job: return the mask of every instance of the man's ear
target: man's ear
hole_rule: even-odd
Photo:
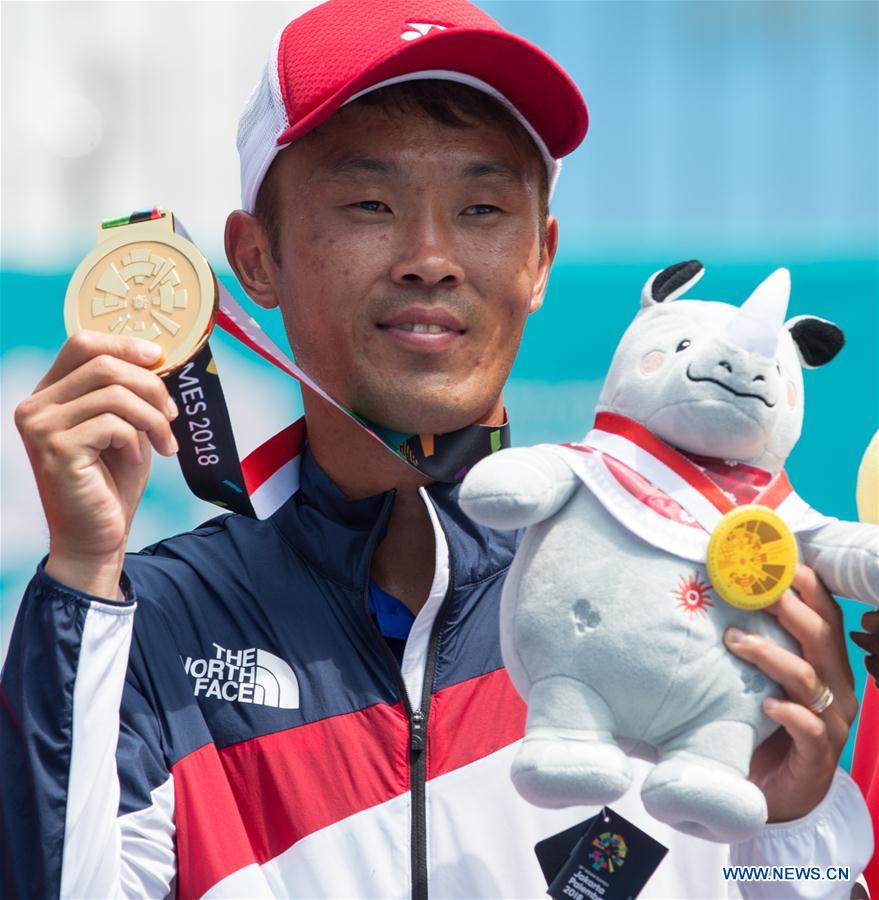
[[[558,220],[550,214],[547,218],[546,228],[542,250],[529,308],[529,313],[534,312],[542,306],[548,283],[550,271],[556,252],[558,244]]]
[[[269,238],[260,222],[252,215],[242,210],[234,210],[227,218],[225,230],[225,249],[228,260],[238,280],[250,298],[259,305],[268,309],[277,307],[279,303],[274,281],[271,276],[276,267],[271,251]]]

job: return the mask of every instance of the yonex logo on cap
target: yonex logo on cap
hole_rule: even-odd
[[[410,41],[415,40],[427,34],[432,29],[446,30],[447,26],[433,23],[422,23],[408,22],[406,23],[410,30],[404,31],[400,36],[403,40]]]
[[[194,679],[194,696],[262,705],[285,709],[299,709],[299,682],[287,662],[266,651],[256,648],[241,650],[229,650],[213,642],[214,652],[213,658],[197,658],[187,657],[183,663],[185,672]]]

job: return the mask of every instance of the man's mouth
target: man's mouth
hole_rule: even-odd
[[[397,314],[386,318],[376,323],[377,328],[389,335],[399,345],[411,350],[432,352],[446,350],[465,334],[467,330],[461,322],[447,310],[434,307],[410,307]]]
[[[393,315],[383,318],[377,324],[379,328],[399,328],[420,333],[439,333],[443,331],[455,331],[462,334],[466,329],[457,317],[444,308],[432,306],[410,306]]]
[[[401,323],[392,327],[416,333],[437,334],[447,332],[453,330],[446,326],[437,324],[411,323]],[[378,327],[387,327],[381,325]]]

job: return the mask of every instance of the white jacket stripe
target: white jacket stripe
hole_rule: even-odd
[[[92,602],[87,612],[83,628],[73,696],[72,738],[60,893],[62,897],[111,897],[119,894],[119,868],[121,838],[116,819],[119,807],[120,791],[115,755],[119,732],[119,712],[130,647],[134,607]]]
[[[160,898],[172,895],[176,872],[175,826],[174,819],[174,778],[170,774],[166,781],[150,792],[150,806],[120,816],[117,821],[121,836],[123,851],[120,878],[122,896]]]

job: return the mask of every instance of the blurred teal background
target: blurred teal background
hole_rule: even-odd
[[[506,393],[515,444],[577,439],[588,429],[602,378],[617,340],[636,311],[642,284],[651,273],[675,261],[698,257],[708,268],[695,296],[738,303],[779,264],[791,268],[793,289],[789,316],[811,313],[836,321],[847,334],[847,347],[830,366],[805,374],[807,405],[805,431],[787,466],[798,492],[824,514],[854,519],[857,464],[879,422],[879,217],[877,147],[879,4],[856,2],[521,2],[483,2],[488,13],[559,58],[584,92],[591,115],[590,132],[582,148],[566,161],[553,208],[561,224],[561,247],[544,307],[532,317]],[[39,501],[12,419],[14,405],[34,387],[64,339],[61,308],[68,277],[91,243],[99,218],[156,203],[174,208],[235,295],[243,298],[225,264],[221,241],[224,215],[238,204],[234,139],[238,112],[263,63],[275,30],[308,3],[174,3],[175,28],[168,28],[162,4],[6,4],[3,13],[2,245],[0,323],[2,330],[2,566],[0,624],[4,652],[19,596],[48,543]],[[217,356],[244,453],[298,415],[301,407],[293,384],[218,335]],[[130,541],[138,546],[192,526],[215,512],[189,495],[173,461],[158,459]],[[254,315],[286,347],[278,318],[260,311]],[[861,651],[849,643],[859,693],[865,683]],[[855,629],[863,606],[844,600],[847,630]]]

